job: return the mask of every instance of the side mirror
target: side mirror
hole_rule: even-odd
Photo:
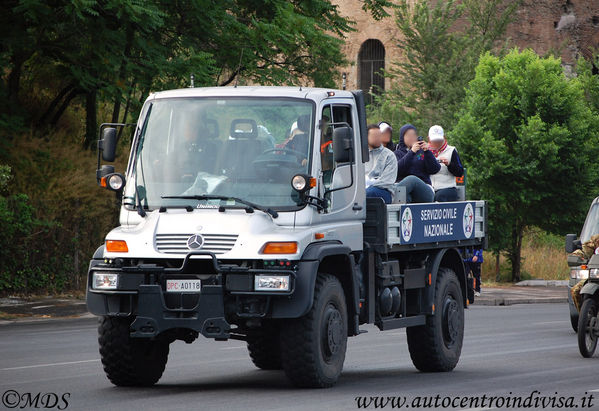
[[[571,253],[580,248],[581,247],[577,247],[578,244],[576,244],[577,236],[576,234],[567,234],[565,238],[565,250],[567,253]]]
[[[115,159],[116,148],[117,142],[117,128],[108,127],[103,129],[102,134],[102,139],[98,143],[98,147],[102,152],[102,158],[104,161],[113,162]]]
[[[353,130],[349,127],[339,127],[333,130],[333,143],[334,161],[337,163],[348,163],[352,161],[353,151]]]

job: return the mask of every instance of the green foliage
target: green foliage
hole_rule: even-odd
[[[564,233],[581,224],[589,202],[596,194],[594,189],[599,181],[599,176],[592,167],[599,152],[598,116],[589,109],[584,96],[583,85],[579,79],[568,79],[563,72],[560,60],[552,57],[541,58],[530,50],[522,51],[514,50],[501,59],[488,53],[481,58],[474,78],[469,84],[464,107],[459,114],[459,121],[449,137],[460,147],[460,154],[469,171],[469,183],[470,197],[489,199],[490,246],[496,251],[507,250],[512,266],[512,279],[518,281],[520,274],[520,255],[523,231],[528,226],[535,226],[553,233]]]
[[[593,73],[593,68],[599,71],[599,52],[595,52],[590,60],[591,61],[581,58],[577,61],[576,72],[585,92],[585,96],[591,107],[596,113],[599,113],[599,75]]]
[[[14,114],[21,108],[28,93],[45,108],[39,112],[31,111],[28,116],[39,125],[56,125],[66,108],[80,96],[86,96],[87,127],[84,145],[89,148],[96,132],[96,111],[99,103],[112,102],[113,122],[137,114],[143,101],[150,91],[188,86],[190,75],[194,74],[197,86],[227,85],[235,82],[246,83],[333,86],[337,80],[336,66],[346,62],[341,52],[342,36],[352,30],[352,22],[339,14],[338,7],[329,0],[270,1],[225,0],[217,1],[201,0],[182,2],[127,0],[99,0],[42,2],[34,0],[7,0],[0,5],[0,35],[3,41],[0,51],[0,60],[5,68],[0,96],[0,112]],[[363,0],[363,8],[379,19],[387,15],[385,8],[392,6],[389,0]],[[0,126],[10,121],[0,116]]]
[[[444,1],[422,0],[413,1],[403,0],[397,4],[395,18],[397,27],[402,35],[396,46],[405,53],[401,61],[395,62],[386,74],[393,79],[397,85],[387,92],[382,98],[399,113],[403,123],[409,122],[424,130],[436,123],[449,129],[456,123],[455,113],[458,111],[465,94],[464,90],[468,83],[474,76],[474,69],[481,53],[496,48],[499,40],[504,33],[507,25],[511,20],[520,0],[468,0],[464,1],[450,0]],[[383,117],[385,109],[375,106],[370,109],[373,117]]]

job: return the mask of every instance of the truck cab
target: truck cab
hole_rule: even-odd
[[[451,203],[406,204],[398,194],[389,206],[378,198],[366,199],[364,168],[369,156],[364,99],[361,92],[297,87],[217,87],[164,91],[148,96],[135,128],[127,170],[122,174],[101,163],[114,161],[118,125],[103,125],[99,142],[97,178],[99,185],[117,192],[121,201],[120,226],[110,231],[90,262],[87,292],[88,310],[101,318],[99,329],[100,352],[106,375],[116,385],[152,385],[160,379],[168,357],[169,344],[177,339],[190,343],[200,336],[220,341],[235,339],[246,341],[251,359],[258,368],[283,370],[294,385],[308,387],[331,387],[342,373],[348,337],[360,335],[362,324],[374,324],[382,331],[406,326],[411,357],[417,369],[424,371],[450,371],[458,364],[463,338],[464,310],[474,297],[462,260],[472,248],[486,245],[486,205],[484,201],[462,201]]]

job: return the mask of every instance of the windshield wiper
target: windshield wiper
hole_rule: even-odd
[[[270,215],[274,218],[278,218],[278,213],[270,208],[266,208],[245,200],[235,197],[228,196],[208,195],[183,195],[181,196],[161,196],[161,198],[166,199],[184,199],[207,200],[211,200],[211,199],[227,201],[228,200],[233,200],[237,202],[245,205],[253,209],[259,210]]]

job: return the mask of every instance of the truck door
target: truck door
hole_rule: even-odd
[[[329,203],[326,215],[323,221],[332,221],[356,217],[355,204],[358,200],[359,187],[364,185],[362,179],[358,179],[356,172],[363,164],[359,162],[357,152],[361,148],[357,138],[358,132],[354,126],[358,123],[353,106],[348,103],[327,101],[321,111],[321,137],[319,150],[321,167],[321,179],[323,195]],[[338,164],[334,160],[334,150],[332,140],[334,128],[349,126],[353,131],[354,138],[353,160],[349,163]]]

